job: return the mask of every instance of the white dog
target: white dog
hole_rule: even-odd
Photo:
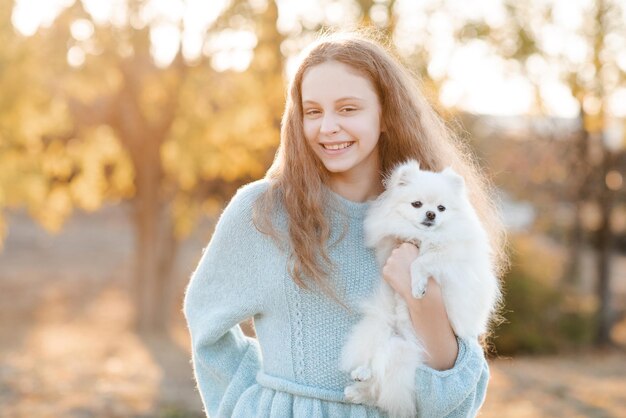
[[[490,317],[500,296],[498,281],[494,273],[489,240],[468,198],[463,178],[449,168],[439,173],[420,170],[418,162],[410,161],[397,167],[385,182],[386,189],[371,206],[364,223],[366,245],[375,248],[378,262],[382,267],[395,246],[402,242],[412,242],[419,246],[419,256],[410,266],[412,293],[415,298],[420,298],[425,294],[428,277],[432,277],[439,283],[449,319],[456,335],[464,339],[474,339],[486,331]],[[340,369],[350,373],[355,382],[345,389],[346,400],[377,406],[393,417],[412,417],[416,416],[415,383],[416,368],[428,355],[415,334],[406,302],[382,279],[379,289],[362,304],[363,318],[352,330],[343,348]]]

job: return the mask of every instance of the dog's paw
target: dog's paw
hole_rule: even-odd
[[[344,390],[344,396],[346,400],[352,403],[359,404],[366,404],[366,398],[364,395],[362,388],[359,387],[357,383],[353,385],[347,386]]]
[[[419,280],[412,280],[412,296],[417,299],[421,299],[426,294],[427,280],[417,279]]]
[[[359,390],[353,385],[351,385],[344,388],[344,395],[346,399],[347,400],[354,403],[359,403],[355,401],[357,399],[359,394]]]
[[[410,268],[411,284],[412,296],[417,299],[421,299],[425,294],[429,275],[426,269],[423,267],[418,258],[411,264]]]
[[[371,377],[371,370],[369,367],[365,366],[359,366],[359,367],[355,369],[351,372],[351,376],[353,380],[357,382],[361,382],[369,380]]]
[[[426,290],[425,288],[421,290],[413,290],[412,294],[415,299],[421,299],[425,296],[426,292]]]

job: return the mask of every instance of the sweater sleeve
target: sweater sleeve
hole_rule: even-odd
[[[261,293],[258,271],[254,271],[255,260],[262,254],[258,251],[259,232],[252,225],[253,194],[243,188],[239,191],[224,210],[217,224],[212,237],[196,269],[192,275],[185,294],[184,311],[191,337],[194,374],[207,416],[216,417],[230,417],[240,395],[255,382],[256,373],[261,368],[261,354],[257,341],[244,335],[238,325],[242,321],[261,312]]]
[[[485,398],[489,377],[489,368],[484,356],[483,351],[477,341],[468,341],[458,338],[459,350],[455,364],[451,370],[438,371],[425,365],[420,365],[416,373],[416,379],[418,414],[420,418],[448,417],[452,418],[463,417],[475,417]]]

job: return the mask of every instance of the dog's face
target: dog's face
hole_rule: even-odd
[[[387,203],[393,207],[393,213],[410,222],[414,227],[424,230],[434,230],[462,215],[463,205],[465,198],[465,188],[463,178],[449,168],[439,173],[420,170],[417,162],[411,161],[397,167],[385,182],[387,189],[386,195]]]

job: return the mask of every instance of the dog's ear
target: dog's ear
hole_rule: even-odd
[[[402,186],[409,184],[412,173],[413,174],[420,171],[419,163],[415,160],[410,160],[397,166],[393,170],[389,176],[382,182],[387,190],[391,187]]]
[[[459,190],[463,190],[465,187],[465,182],[463,177],[458,174],[451,167],[447,167],[440,173],[445,176],[448,180],[455,188]]]

